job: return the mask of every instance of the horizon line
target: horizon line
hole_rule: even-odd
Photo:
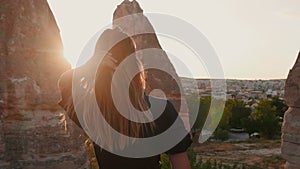
[[[198,77],[195,78],[191,77],[179,76],[179,78],[195,79],[196,80],[225,80],[223,79],[228,80],[246,80],[257,81],[261,81],[259,80],[264,81],[279,80],[285,80],[288,78],[277,78],[265,79],[261,78],[255,79],[248,78],[250,79],[244,78],[223,78],[225,79],[221,78],[216,78]]]

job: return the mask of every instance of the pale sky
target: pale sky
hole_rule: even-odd
[[[300,49],[300,0],[187,0],[183,1],[171,0],[138,0],[145,13],[162,13],[178,17],[194,25],[198,30],[204,34],[216,51],[223,68],[225,78],[238,79],[271,79],[286,78],[289,70],[293,65]],[[76,58],[80,55],[81,51],[89,39],[104,26],[111,22],[113,12],[118,4],[123,0],[109,0],[105,1],[95,0],[48,0],[61,32],[64,48],[64,53],[67,60],[75,67]],[[194,60],[190,51],[179,43],[171,39],[164,37],[158,37],[164,49],[172,53],[176,53],[180,60],[192,70],[194,77],[201,78],[205,78],[209,77],[202,64]],[[185,74],[176,63],[175,59],[170,58],[180,76],[185,76]],[[180,58],[181,54],[186,56]]]

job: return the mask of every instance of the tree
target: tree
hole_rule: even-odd
[[[273,97],[271,101],[271,105],[276,107],[276,111],[277,117],[278,115],[281,119],[281,122],[284,116],[284,114],[288,108],[288,106],[283,102],[285,101],[278,98],[280,97],[276,96],[274,97]]]
[[[272,106],[272,102],[266,99],[261,99],[259,102],[257,107],[255,107],[255,111],[252,115],[255,122],[256,125],[257,123],[257,128],[261,134],[263,136],[267,138],[271,138],[273,137],[280,132],[280,129],[279,118],[276,114],[276,107],[274,106]]]
[[[190,112],[190,118],[194,118],[196,117],[196,120],[193,126],[193,130],[202,130],[202,129],[207,118],[211,107],[211,98],[210,96],[201,98],[199,99],[195,96],[190,96],[185,99],[187,100]],[[215,134],[215,138],[223,140],[229,139],[228,138],[229,120],[231,115],[226,112],[224,112],[217,128],[215,131],[214,136]],[[197,117],[193,112],[198,112]],[[212,106],[212,112],[214,112],[213,108]],[[198,110],[198,111],[195,110],[199,109]],[[197,103],[198,101],[198,105]],[[200,101],[200,105],[199,103]]]
[[[211,97],[198,98],[200,97],[196,95],[189,95],[191,96],[187,96],[186,99],[188,106],[189,110],[189,114],[190,122],[193,122],[195,118],[196,119],[194,123],[195,124],[190,124],[194,130],[200,130],[202,129],[208,114],[210,107],[211,101]]]
[[[255,132],[258,132],[258,128],[256,122],[251,115],[250,116],[242,118],[241,121],[242,126],[249,135]]]
[[[223,141],[228,139],[229,137],[230,121],[232,114],[231,109],[232,109],[231,105],[233,104],[228,104],[228,100],[225,105],[225,109],[224,110],[220,121],[218,125],[218,126],[214,132],[214,138],[217,139],[221,140]]]
[[[214,132],[214,138],[220,140],[225,141],[225,140],[229,139],[229,134],[228,130],[223,129],[218,127]]]
[[[222,117],[220,121],[217,129],[228,130],[230,129],[230,122],[232,115],[231,108],[232,107],[228,106],[227,102],[226,102],[223,114],[222,113]]]
[[[187,100],[189,107],[190,112],[194,112],[198,113],[196,119],[196,120],[193,126],[193,129],[202,129],[206,120],[207,116],[208,115],[211,103],[211,97],[203,97],[205,98],[195,99],[194,97],[194,101],[189,100],[192,98],[187,99]],[[190,117],[193,118],[195,118],[195,115],[191,115],[190,113]],[[197,101],[198,103],[198,104],[196,103]],[[200,105],[199,103],[200,101]],[[198,112],[197,110],[198,108]]]
[[[228,111],[231,113],[226,113],[231,115],[230,117],[230,121],[229,121],[231,129],[232,128],[242,128],[242,124],[241,119],[242,119],[249,116],[251,113],[251,109],[246,107],[246,105],[243,101],[239,101],[235,99],[231,100],[228,100],[226,104],[225,113]]]

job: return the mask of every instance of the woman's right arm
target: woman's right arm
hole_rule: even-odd
[[[183,153],[170,154],[168,155],[170,160],[172,169],[190,169],[190,163],[186,152],[181,152]]]

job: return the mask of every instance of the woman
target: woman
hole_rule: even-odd
[[[105,50],[105,55],[102,60],[97,71],[95,83],[95,90],[97,103],[100,110],[107,123],[113,128],[120,133],[127,136],[137,138],[142,138],[154,136],[163,132],[169,128],[176,119],[178,114],[172,104],[168,100],[164,111],[161,116],[152,122],[142,123],[130,120],[118,111],[116,101],[111,92],[113,86],[117,85],[118,95],[117,99],[119,104],[131,104],[136,109],[140,111],[149,111],[150,104],[148,96],[145,96],[145,77],[142,65],[135,56],[130,65],[124,68],[120,71],[122,76],[118,76],[118,82],[113,81],[113,76],[121,62],[130,55],[135,54],[135,47],[132,39],[118,29],[109,30],[104,31],[98,40],[93,57],[85,66],[89,65],[93,59],[99,57]],[[160,169],[160,154],[145,158],[131,158],[119,156],[112,153],[94,143],[95,152],[100,169]],[[64,108],[70,117],[76,124],[81,126],[74,110],[72,95],[72,79],[73,71],[69,71],[63,74],[59,82],[59,86],[62,94],[62,99],[59,104]],[[192,142],[188,134],[183,140],[171,149],[167,151],[173,169],[190,169],[189,162],[186,151]],[[118,140],[110,139],[121,149],[125,147],[127,143],[122,140]],[[139,72],[132,80],[127,76],[128,72],[139,69]],[[129,82],[129,89],[122,90],[122,82]],[[128,106],[125,110],[128,116],[135,111]],[[123,92],[129,92],[129,100],[127,100]],[[110,138],[112,134],[105,131],[105,137]],[[164,100],[155,99],[159,102]]]

